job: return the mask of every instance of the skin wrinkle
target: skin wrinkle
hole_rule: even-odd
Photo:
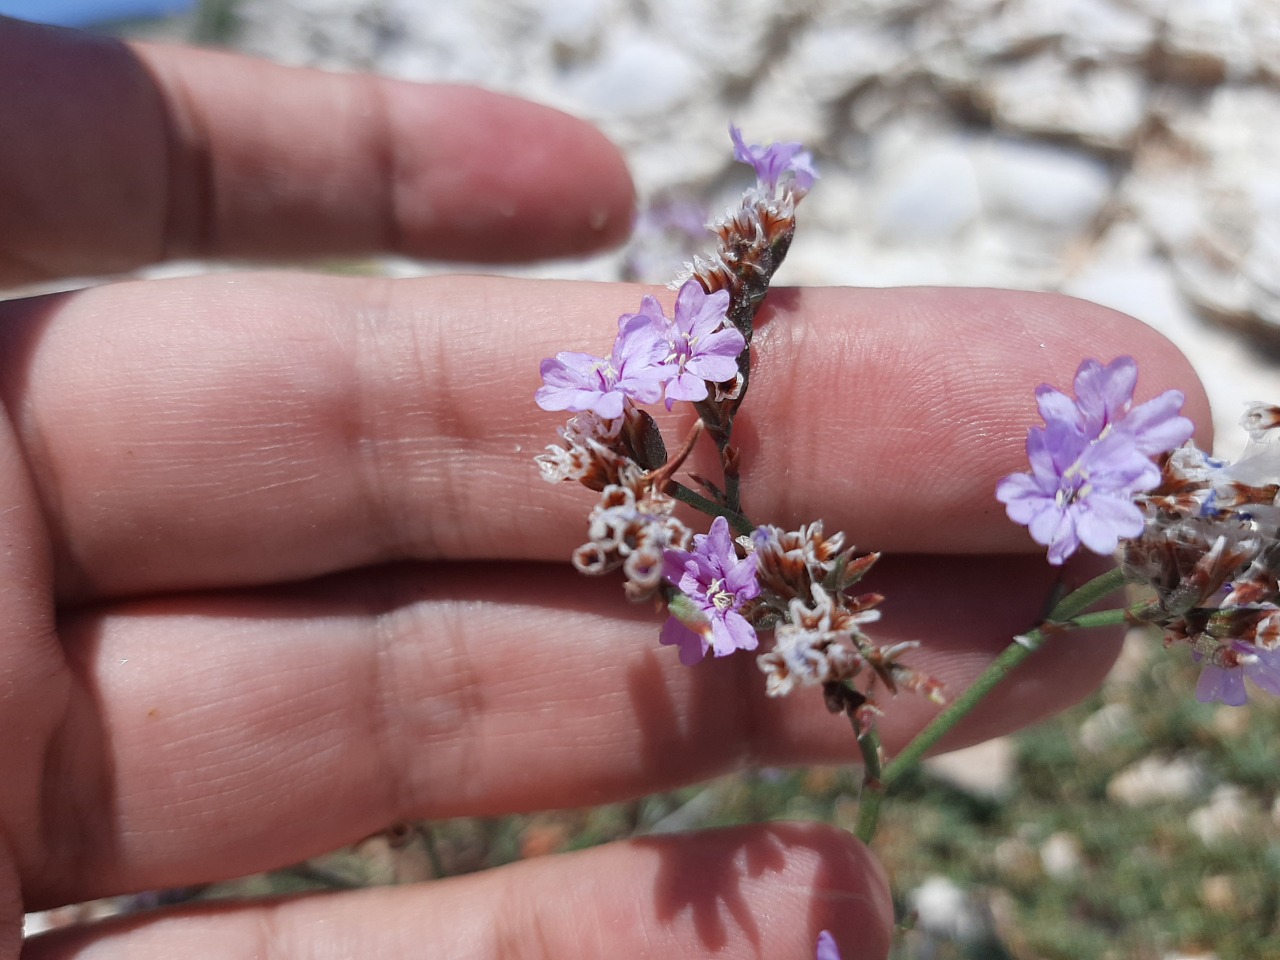
[[[367,714],[366,737],[372,752],[377,758],[375,780],[386,791],[380,807],[389,814],[390,821],[402,818],[413,808],[414,798],[410,779],[400,774],[401,766],[397,758],[403,751],[395,746],[396,737],[391,732],[397,727],[391,718],[396,697],[392,692],[395,665],[392,660],[399,638],[394,622],[396,613],[384,611],[374,614],[365,633],[368,655],[369,694],[365,701]]]
[[[405,140],[395,135],[391,119],[392,111],[388,102],[388,87],[378,81],[371,75],[359,74],[354,80],[357,99],[368,108],[358,111],[366,123],[365,136],[370,145],[369,152],[373,159],[379,211],[378,220],[382,227],[381,249],[398,252],[406,251],[402,193],[409,179],[402,174],[406,168],[401,153]]]
[[[456,624],[470,614],[475,604],[467,600],[433,599],[418,595],[380,616],[386,625],[382,637],[388,655],[397,650],[406,651],[390,671],[383,669],[379,674],[385,690],[378,699],[386,710],[387,758],[386,777],[404,781],[399,791],[401,804],[393,809],[395,818],[412,818],[440,803],[432,796],[439,792],[437,784],[468,785],[478,781],[478,752],[467,748],[483,728],[488,699],[482,675],[464,640],[468,633]],[[430,768],[419,772],[424,747],[435,745]],[[429,674],[430,684],[422,685],[418,677]],[[408,703],[411,714],[408,723],[403,715]],[[418,587],[407,586],[410,593],[419,594]]]
[[[15,323],[8,326],[20,338],[16,344],[0,322],[0,392],[7,415],[5,445],[6,451],[22,465],[22,473],[39,510],[42,527],[54,558],[56,579],[60,581],[68,577],[82,583],[85,575],[75,562],[75,555],[61,519],[66,514],[60,495],[67,488],[61,482],[41,483],[37,480],[40,464],[50,465],[50,453],[37,408],[27,387],[35,352],[39,350],[39,332],[44,323],[34,322],[30,331],[22,331]],[[45,301],[52,304],[67,295],[57,295]],[[0,305],[0,321],[4,318]]]
[[[453,742],[469,739],[465,731],[476,726],[477,709],[474,704],[484,702],[476,670],[465,654],[465,647],[454,639],[460,634],[448,629],[449,617],[440,617],[429,625],[422,602],[410,602],[377,615],[374,674],[378,689],[372,698],[374,710],[373,726],[382,768],[379,778],[394,786],[387,809],[394,820],[414,818],[416,811],[430,808],[429,791],[423,792],[424,778],[414,774],[421,763],[414,758],[424,747],[418,736],[419,723],[405,722],[405,703],[411,703],[412,715],[432,715],[426,725],[429,731],[426,740],[453,754],[465,765],[467,752],[448,749]],[[421,652],[425,642],[418,638],[423,627],[432,627],[427,643],[446,643],[451,651],[448,657],[430,656],[432,670],[429,696],[415,695],[406,680],[416,681],[423,659]],[[459,768],[452,782],[466,783],[469,770]],[[441,774],[435,762],[436,769],[426,775],[425,784],[432,784]],[[417,654],[407,666],[400,649]],[[450,711],[458,718],[441,724]],[[452,712],[442,706],[442,700],[454,705]],[[451,684],[445,678],[458,677]]]
[[[30,910],[40,903],[42,889],[58,889],[86,865],[110,863],[112,859],[111,851],[119,836],[112,827],[116,808],[113,772],[105,751],[99,753],[107,739],[107,730],[99,723],[90,682],[64,672],[62,687],[65,693],[61,719],[47,739],[37,780],[42,798],[37,811],[42,823],[35,832],[40,861],[33,863],[17,861],[26,882]],[[79,790],[67,791],[64,784],[74,780],[84,785]]]
[[[469,370],[465,356],[451,356],[450,325],[433,311],[425,314],[410,309],[409,315],[425,320],[408,330],[417,382],[426,387],[422,401],[423,412],[437,430],[430,440],[434,448],[429,453],[431,475],[429,495],[433,502],[444,503],[444,510],[432,510],[427,523],[416,522],[417,542],[410,547],[411,552],[421,550],[424,537],[432,556],[450,555],[457,551],[455,530],[469,514],[461,500],[470,486],[472,478],[459,473],[458,465],[467,461],[468,447],[482,436],[482,431],[469,431],[464,427],[469,421],[467,404],[454,373]],[[481,288],[480,310],[486,306],[485,291]],[[405,513],[416,518],[417,512],[410,506]]]
[[[206,254],[219,248],[215,210],[219,210],[218,181],[215,175],[209,125],[203,111],[203,99],[193,94],[188,77],[183,72],[163,68],[162,63],[142,52],[141,61],[156,83],[158,120],[149,126],[161,130],[167,175],[159,182],[166,195],[160,206],[164,213],[163,223],[158,224],[157,253],[144,262],[162,262],[176,258]]]
[[[357,479],[362,511],[368,525],[367,538],[374,546],[375,557],[390,560],[412,555],[397,518],[399,499],[394,493],[385,448],[388,443],[395,444],[395,430],[384,431],[392,440],[385,440],[381,412],[380,394],[386,381],[383,344],[388,337],[387,328],[395,329],[393,305],[397,300],[392,280],[378,277],[372,284],[371,295],[358,315],[354,330],[331,340],[333,351],[346,359],[351,397],[342,404],[346,449],[353,457],[353,474]],[[393,359],[390,367],[395,377],[396,364]]]

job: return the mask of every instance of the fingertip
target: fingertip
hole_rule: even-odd
[[[808,823],[776,825],[796,830],[825,852],[817,861],[812,887],[813,892],[808,945],[811,950],[821,930],[829,931],[845,957],[881,958],[889,954],[895,922],[894,905],[888,877],[882,865],[870,849],[851,833],[827,824]],[[807,957],[809,953],[799,952],[798,956]]]
[[[829,930],[848,960],[880,960],[888,955],[892,932],[892,903],[883,872],[864,845],[838,828],[814,823],[771,823],[689,834],[654,836],[561,855],[524,860],[499,869],[421,884],[339,894],[268,900],[197,904],[58,931],[29,941],[24,954],[44,959],[169,957],[202,950],[212,941],[247,956],[268,951],[285,959],[332,952],[334,942],[359,946],[360,956],[403,956],[409,943],[414,953],[471,960],[519,955],[540,960],[595,960],[600,957],[684,960],[689,957],[813,959],[819,931]]]
[[[398,123],[406,125],[396,135],[411,151],[399,161],[401,217],[405,252],[420,256],[484,262],[511,261],[586,253],[615,245],[629,236],[636,195],[626,162],[618,148],[591,124],[549,107],[481,89],[396,83],[388,85]]]
[[[0,19],[0,80],[11,95],[0,103],[0,122],[25,134],[0,146],[0,180],[12,184],[0,221],[0,284],[65,275],[114,272],[174,257],[304,258],[392,253],[469,262],[509,262],[585,254],[622,241],[630,231],[635,192],[622,153],[590,124],[545,106],[469,87],[412,83],[367,75],[299,69],[218,51],[120,41]]]
[[[731,828],[692,835],[648,838],[634,843],[658,850],[660,866],[655,885],[657,918],[679,932],[680,915],[688,912],[701,954],[722,950],[734,955],[733,942],[753,945],[762,956],[812,957],[818,933],[826,928],[840,944],[858,944],[857,953],[845,953],[874,960],[888,955],[894,922],[893,901],[885,872],[870,850],[850,833],[831,825],[814,822],[776,822]],[[733,919],[731,925],[697,920],[718,914]],[[735,918],[734,903],[750,905]]]

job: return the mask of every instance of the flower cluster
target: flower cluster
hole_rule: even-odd
[[[818,175],[814,167],[811,153],[795,142],[776,143],[766,147],[747,144],[736,126],[730,124],[730,134],[734,147],[735,160],[751,165],[756,172],[759,188],[774,196],[778,193],[780,183],[787,179],[791,181],[790,192],[796,200],[804,196],[812,186]]]
[[[847,594],[877,562],[879,554],[857,556],[852,548],[845,550],[843,533],[825,537],[821,521],[792,532],[769,526],[759,527],[748,540],[759,567],[763,600],[778,618],[774,649],[758,658],[758,665],[766,677],[766,692],[772,696],[785,695],[797,686],[821,686],[829,709],[847,714],[862,729],[869,727],[881,710],[873,694],[878,682],[893,694],[901,688],[923,693],[935,701],[940,699],[941,685],[900,663],[900,655],[919,645],[915,642],[878,646],[861,630],[863,625],[879,620],[882,596],[876,593]],[[863,675],[868,681],[859,688],[853,682]]]
[[[1138,368],[1131,357],[1122,357],[1105,366],[1092,359],[1083,362],[1075,375],[1075,401],[1046,383],[1036,390],[1037,401],[1045,426],[1030,428],[1026,446],[1032,471],[1008,476],[998,484],[996,495],[1013,521],[1027,526],[1034,540],[1048,547],[1048,562],[1059,565],[1082,545],[1103,556],[1115,552],[1120,538],[1137,536],[1142,531],[1142,514],[1133,501],[1134,495],[1155,487],[1161,474],[1150,457],[1173,449],[1189,438],[1194,428],[1190,420],[1179,415],[1184,398],[1180,391],[1170,390],[1136,407],[1131,406]]]
[[[844,550],[842,534],[826,537],[819,522],[792,532],[749,523],[738,499],[738,453],[731,443],[733,418],[749,387],[749,347],[753,319],[791,242],[795,207],[817,179],[811,155],[798,144],[750,145],[731,127],[735,158],[752,166],[758,179],[732,214],[710,226],[718,244],[709,258],[696,258],[676,296],[670,318],[655,297],[643,297],[638,312],[622,315],[609,357],[567,351],[543,361],[536,401],[545,410],[566,410],[577,414],[560,430],[561,442],[536,459],[549,482],[576,481],[600,493],[588,520],[588,540],[573,553],[574,566],[588,575],[623,570],[625,593],[631,600],[662,599],[670,612],[659,641],[676,648],[684,665],[759,647],[759,632],[775,629],[775,648],[758,658],[769,695],[783,695],[797,686],[821,686],[829,709],[849,714],[859,729],[868,728],[878,711],[872,688],[919,690],[936,698],[939,686],[900,663],[900,655],[915,644],[876,645],[861,630],[878,617],[879,594],[848,594],[877,558]],[[723,488],[696,477],[705,494],[675,481],[676,472],[704,431],[715,441],[724,474]],[[700,420],[681,448],[670,456],[655,421],[640,406],[691,402]],[[679,499],[714,516],[707,534],[696,534],[673,513]]]
[[[1196,696],[1238,706],[1246,701],[1245,676],[1269,693],[1280,693],[1280,407],[1253,403],[1241,421],[1251,440],[1236,464],[1215,460],[1189,442],[1193,424],[1179,414],[1184,396],[1173,389],[1136,407],[1131,402],[1137,374],[1135,361],[1124,356],[1105,366],[1087,359],[1076,372],[1074,401],[1046,384],[1036,392],[1044,427],[1032,428],[1026,442],[1031,471],[1002,479],[996,491],[1010,518],[1029,527],[1033,539],[1049,548],[1048,561],[1059,565],[1082,545],[1101,555],[1119,551],[1125,580],[1151,588],[1155,598],[1136,611],[1135,618],[1161,627],[1166,643],[1189,644],[1194,658],[1204,664]]]
[[[1252,436],[1241,457],[1234,464],[1214,459],[1189,443],[1175,452],[1164,462],[1158,486],[1136,500],[1145,524],[1139,536],[1125,543],[1120,560],[1127,579],[1151,588],[1155,598],[1137,614],[1140,619],[1160,626],[1167,644],[1188,643],[1195,659],[1204,663],[1197,691],[1198,699],[1240,705],[1246,701],[1245,676],[1268,693],[1280,696],[1280,407],[1254,403],[1240,421]]]
[[[707,381],[714,383],[733,379],[737,374],[737,358],[746,346],[744,337],[734,328],[726,326],[729,295],[722,291],[708,295],[696,281],[690,279],[680,288],[673,317],[668,319],[655,298],[645,295],[638,313],[620,316],[618,333],[609,358],[574,352],[562,352],[543,361],[540,370],[545,385],[536,392],[536,401],[543,409],[593,413],[604,420],[621,418],[626,404],[652,404],[665,394],[668,410],[675,400],[702,400],[708,395]]]
[[[717,656],[725,656],[737,650],[754,650],[758,644],[755,629],[743,614],[743,608],[760,595],[760,586],[756,575],[757,559],[754,555],[739,558],[724,517],[715,517],[708,534],[695,536],[692,551],[673,549],[666,551],[664,569],[665,578],[679,590],[670,603],[671,615],[661,632],[660,643],[679,647],[681,663],[692,665],[703,659],[709,649]]]

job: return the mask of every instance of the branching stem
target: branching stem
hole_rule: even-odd
[[[1002,681],[1019,665],[1043,645],[1047,638],[1056,632],[1124,623],[1143,603],[1128,609],[1115,609],[1085,614],[1084,610],[1124,585],[1123,572],[1115,568],[1086,583],[1056,604],[1043,625],[1014,639],[962,694],[947,707],[879,773],[880,790],[865,790],[856,831],[863,843],[870,842],[876,830],[883,791],[922,760],[925,754],[966,716]]]

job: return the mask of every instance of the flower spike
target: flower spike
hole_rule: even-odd
[[[732,124],[729,128],[734,147],[734,156],[737,161],[749,164],[755,170],[760,188],[773,195],[785,176],[790,175],[797,198],[808,192],[819,175],[813,165],[812,154],[797,142],[776,142],[767,146],[746,143],[738,127]]]

